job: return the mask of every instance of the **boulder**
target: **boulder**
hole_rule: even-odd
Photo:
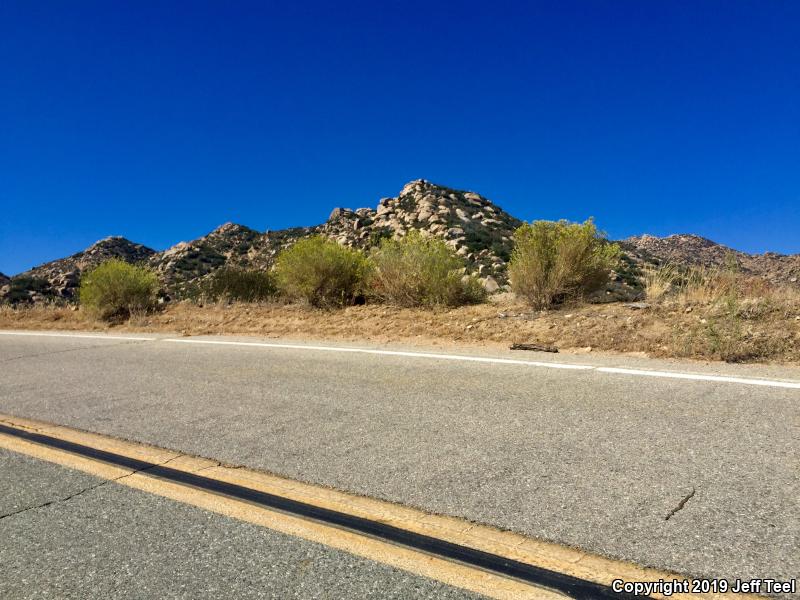
[[[489,276],[479,279],[484,288],[488,293],[492,293],[496,292],[500,289],[500,285],[497,282],[493,276]]]

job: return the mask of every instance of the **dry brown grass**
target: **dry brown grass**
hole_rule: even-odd
[[[0,329],[43,329],[166,332],[188,335],[209,334],[230,334],[301,339],[388,342],[427,345],[474,345],[490,347],[505,347],[514,342],[533,342],[555,346],[566,352],[602,351],[607,352],[640,353],[656,357],[679,357],[730,361],[800,363],[800,292],[776,288],[767,296],[740,298],[734,303],[721,302],[688,304],[683,300],[673,298],[654,303],[649,309],[635,310],[622,304],[582,305],[544,312],[535,311],[506,295],[495,297],[491,303],[447,309],[401,308],[379,305],[355,306],[329,311],[291,304],[217,304],[201,306],[189,303],[174,304],[155,314],[139,315],[125,323],[112,326],[90,319],[81,311],[55,307],[25,308],[0,308]]]
[[[673,265],[667,265],[659,267],[650,266],[643,269],[642,274],[642,281],[645,291],[646,298],[650,301],[659,301],[671,292],[675,290],[679,281],[679,270]]]
[[[90,317],[84,311],[78,311],[76,307],[72,308],[62,306],[42,305],[14,308],[8,305],[0,305],[0,329],[46,329],[69,330],[101,330],[108,329],[110,325],[101,323]]]
[[[657,303],[661,311],[692,313],[698,320],[681,325],[674,324],[672,350],[676,356],[704,357],[733,362],[745,362],[771,360],[796,360],[798,315],[800,308],[800,292],[797,288],[777,287],[762,278],[742,274],[730,269],[711,269],[695,267],[682,271],[669,265],[645,272],[643,279],[648,299]]]

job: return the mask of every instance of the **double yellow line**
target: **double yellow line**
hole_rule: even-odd
[[[378,527],[384,526],[479,551],[587,582],[609,587],[614,580],[635,581],[671,580],[674,575],[586,553],[576,549],[545,542],[455,518],[429,514],[419,510],[242,468],[236,468],[208,459],[56,425],[0,414],[0,423],[10,429],[6,432],[0,431],[0,447],[19,453],[74,469],[136,489],[261,526],[295,537],[318,543],[496,599],[552,599],[565,597],[563,593],[381,538],[226,495],[159,475],[159,470],[200,476],[223,487],[228,484],[281,499],[372,522]],[[98,451],[96,457],[68,450],[71,444]],[[103,452],[124,458],[115,464],[103,459]],[[44,438],[64,442],[60,448],[48,443]],[[135,466],[140,463],[152,466],[142,469]]]

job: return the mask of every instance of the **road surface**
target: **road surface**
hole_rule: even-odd
[[[142,492],[115,485],[104,485],[101,479],[0,449],[0,514],[16,513],[0,521],[0,597],[9,600],[17,598],[98,598],[300,598],[478,598],[472,594],[365,559]]]
[[[285,344],[241,338],[101,337],[0,335],[0,412],[47,421],[194,454],[489,525],[651,567],[702,577],[795,577],[800,570],[799,452],[800,448],[800,370],[790,368],[695,364],[626,358],[467,351],[476,361],[383,347],[352,353],[353,346]],[[407,581],[395,573],[380,572],[400,590],[433,584]],[[135,500],[147,514],[163,514],[156,501]],[[241,540],[256,534],[244,528]],[[162,508],[165,520],[175,507]]]

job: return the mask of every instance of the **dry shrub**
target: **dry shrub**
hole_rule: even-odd
[[[276,260],[275,275],[279,291],[288,298],[296,300],[304,300],[313,306],[320,307],[344,306],[353,304],[357,298],[363,294],[364,280],[368,270],[368,262],[363,253],[343,246],[322,236],[313,236],[298,241],[291,247],[282,251]]]
[[[464,263],[443,240],[433,237],[425,237],[413,229],[404,237],[396,240],[386,239],[370,255],[373,267],[368,280],[370,292],[383,301],[405,307],[442,305],[451,306],[479,303],[485,299],[487,293],[475,277],[463,277]]]
[[[617,264],[620,254],[619,246],[606,241],[605,237],[589,218],[584,224],[571,223],[563,220],[557,222],[547,221],[536,221],[531,224],[524,224],[515,231],[515,246],[508,268],[513,291],[535,308],[542,309],[567,300],[579,298],[602,287],[608,280],[610,272]]]
[[[90,315],[106,320],[129,318],[133,313],[140,314],[151,311],[156,305],[159,282],[156,275],[146,268],[132,265],[118,259],[113,259],[103,263],[82,276],[79,293],[80,304]]]
[[[245,302],[249,303],[270,300],[278,291],[272,274],[266,271],[241,269],[224,267],[217,270],[201,284],[202,296],[206,299],[212,301],[239,302]]]

